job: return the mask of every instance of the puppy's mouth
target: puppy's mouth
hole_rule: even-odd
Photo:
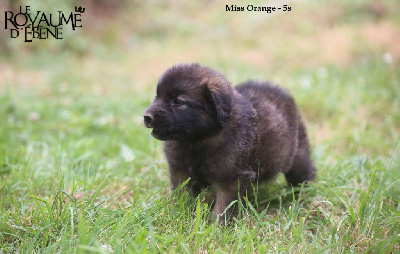
[[[169,140],[176,136],[176,132],[171,130],[166,130],[162,131],[158,129],[153,128],[151,135],[157,139],[165,141],[165,140]]]
[[[146,128],[153,128],[151,123],[145,121],[144,124]]]

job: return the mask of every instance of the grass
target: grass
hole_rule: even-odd
[[[400,68],[397,47],[400,21],[394,10],[395,1],[383,1],[378,13],[368,0],[351,4],[343,1],[335,2],[335,11],[331,8],[333,2],[297,4],[291,14],[268,16],[221,13],[223,3],[217,1],[204,7],[208,11],[198,12],[200,6],[194,3],[188,4],[177,10],[169,4],[151,9],[151,4],[133,5],[101,29],[94,27],[62,44],[19,45],[20,49],[0,58],[0,253],[52,253],[56,252],[97,253],[194,253],[249,253],[400,253],[400,166],[399,155],[400,113]],[[228,227],[221,226],[211,220],[207,192],[193,199],[186,194],[180,196],[170,191],[167,167],[161,151],[162,143],[154,139],[142,123],[142,114],[154,96],[154,85],[161,72],[174,63],[197,61],[220,70],[234,83],[250,78],[267,79],[280,84],[292,92],[307,123],[314,159],[318,169],[317,179],[297,197],[287,188],[283,175],[268,185],[255,186],[256,193],[247,202],[240,203],[241,217]],[[188,21],[183,23],[164,22],[171,16]],[[370,29],[383,36],[368,38]],[[269,31],[269,36],[262,36],[262,31]],[[133,26],[136,32],[127,33]],[[390,32],[389,40],[383,35]],[[206,34],[209,41],[198,33]],[[337,54],[328,54],[332,49]]]

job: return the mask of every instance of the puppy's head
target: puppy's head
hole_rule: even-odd
[[[201,66],[198,64],[184,64],[171,67],[160,78],[157,85],[157,93],[153,103],[146,111],[144,115],[144,123],[146,127],[153,128],[152,135],[156,138],[162,140],[175,140],[192,142],[196,142],[215,134],[223,127],[227,124],[230,116],[233,91],[227,79],[221,74],[209,68]]]

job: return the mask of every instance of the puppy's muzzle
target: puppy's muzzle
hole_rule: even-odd
[[[144,125],[148,128],[152,128],[153,119],[153,115],[151,113],[147,112],[145,112],[144,117]]]

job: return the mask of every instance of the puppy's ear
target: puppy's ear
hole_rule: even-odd
[[[232,103],[232,96],[233,92],[232,89],[226,81],[220,80],[215,80],[207,81],[207,90],[209,99],[211,102],[216,113],[216,117],[218,124],[222,127],[226,125],[229,119],[231,111]]]

